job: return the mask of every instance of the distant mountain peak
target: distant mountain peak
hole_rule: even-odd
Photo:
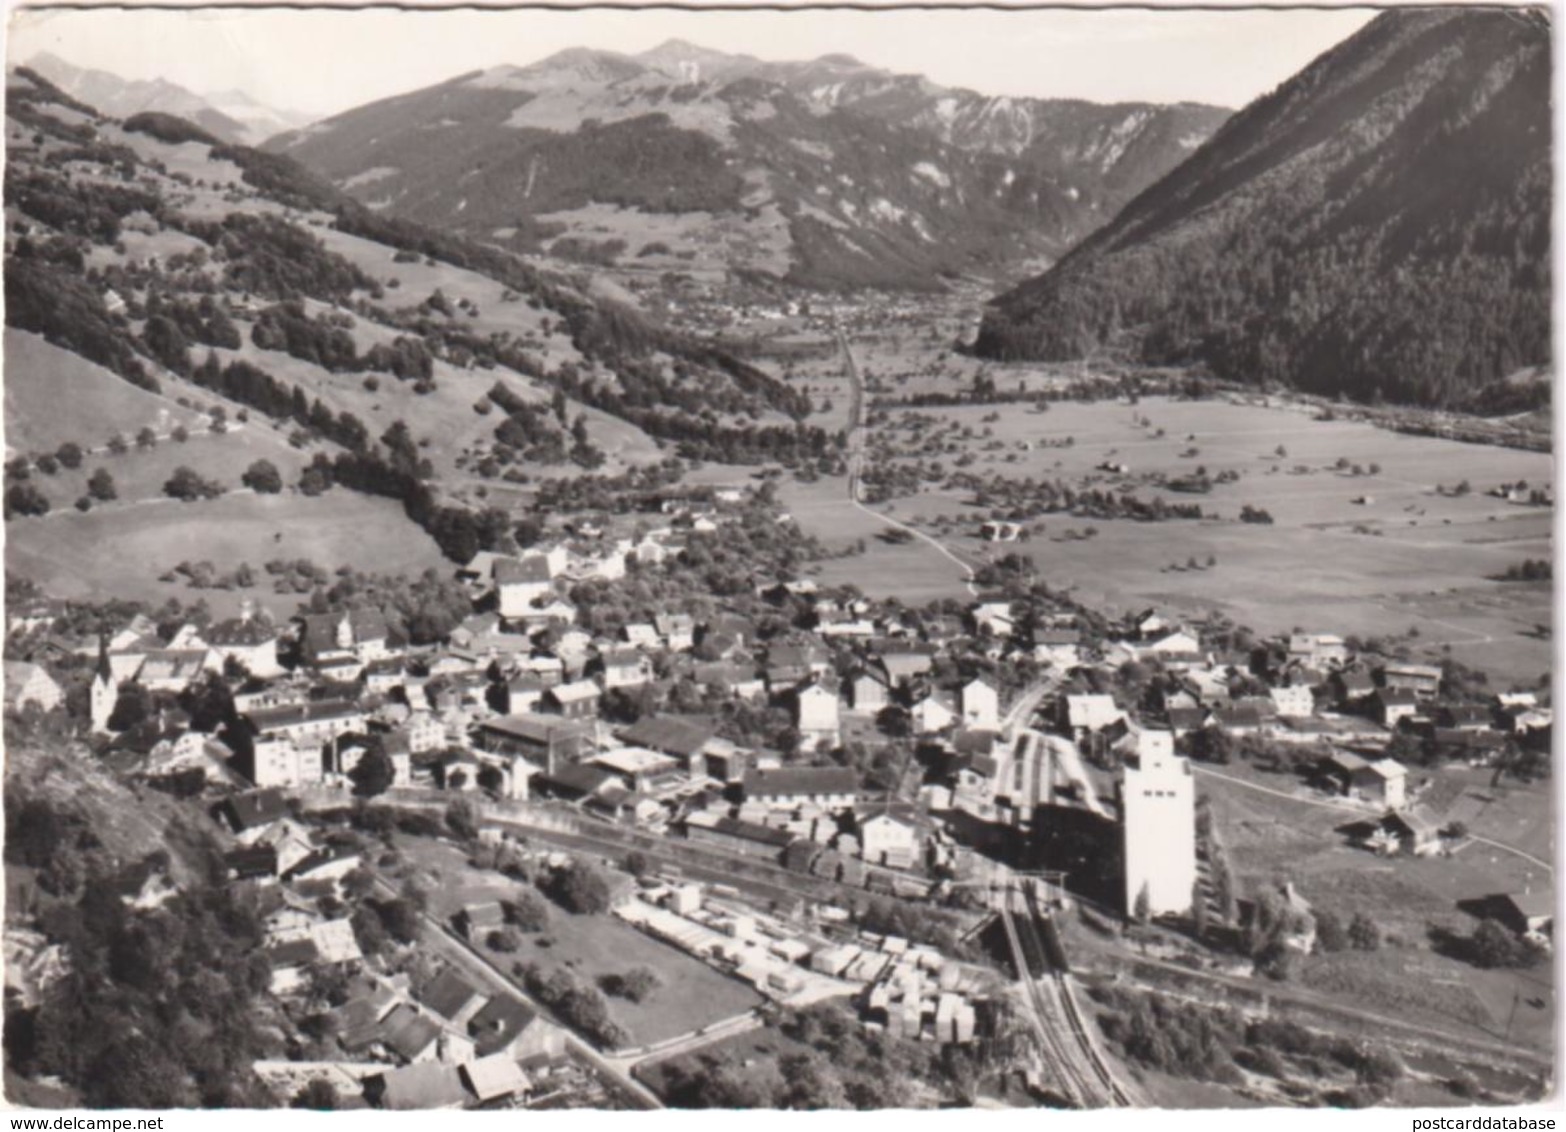
[[[239,90],[204,96],[163,77],[133,80],[103,70],[80,67],[48,51],[32,56],[27,66],[72,96],[112,117],[125,118],[141,112],[155,111],[187,118],[223,141],[257,144],[278,133],[306,124],[311,119],[306,115],[269,108]]]
[[[688,83],[709,81],[753,72],[764,64],[753,56],[727,53],[677,38],[673,38],[635,56],[636,60],[653,70]]]
[[[621,53],[585,47],[574,47],[561,50],[533,63],[510,70],[516,78],[559,80],[586,83],[607,83],[633,77],[644,70],[634,59]]]
[[[831,53],[818,57],[817,63],[838,67],[871,70],[876,69],[851,54],[843,53]]]

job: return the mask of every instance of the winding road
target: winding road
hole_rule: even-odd
[[[846,335],[840,326],[836,332],[852,391],[852,397],[846,462],[849,502],[856,508],[880,522],[904,531],[929,545],[954,564],[962,571],[966,588],[972,596],[977,596],[978,590],[973,567],[946,544],[932,536],[870,507],[861,501],[861,471],[867,439],[867,427],[865,421],[865,402],[863,384]]]

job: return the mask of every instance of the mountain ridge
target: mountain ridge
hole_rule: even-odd
[[[766,274],[807,287],[940,287],[942,279],[1032,257],[1053,258],[1110,215],[1131,193],[1173,165],[1228,114],[1199,104],[1102,106],[1078,100],[1001,100],[938,86],[921,76],[898,76],[843,55],[798,62],[770,62],[670,40],[638,55],[573,47],[525,65],[495,67],[361,106],[269,143],[374,207],[528,251],[549,250],[551,238],[603,248],[615,237],[591,210],[604,205],[655,218],[643,245],[704,254],[713,265]],[[684,227],[672,242],[663,231]]]
[[[109,116],[122,119],[144,112],[166,113],[185,118],[227,143],[258,145],[274,135],[307,125],[310,116],[266,106],[240,89],[204,95],[164,79],[132,80],[101,69],[80,67],[45,51],[29,60],[27,66],[69,94]]]

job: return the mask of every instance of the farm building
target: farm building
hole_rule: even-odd
[[[1555,906],[1553,896],[1548,892],[1526,891],[1522,893],[1508,893],[1495,901],[1499,919],[1509,928],[1518,934],[1549,933],[1553,932],[1553,920]]]
[[[1404,853],[1422,855],[1433,852],[1440,844],[1439,824],[1429,815],[1416,807],[1402,810],[1394,810],[1385,815],[1368,841],[1370,847],[1381,853]]]
[[[1437,695],[1442,677],[1441,669],[1435,666],[1404,663],[1387,664],[1382,671],[1382,680],[1384,688],[1412,691],[1422,699]]]
[[[1321,768],[1323,776],[1338,793],[1394,810],[1399,809],[1405,804],[1407,771],[1400,763],[1390,757],[1372,761],[1348,751],[1338,751],[1324,759]]]
[[[981,525],[980,534],[985,541],[994,542],[1014,542],[1018,540],[1021,534],[1021,527],[1018,523],[1003,521],[986,521]]]

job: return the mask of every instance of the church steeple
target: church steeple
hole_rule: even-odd
[[[109,660],[106,638],[100,633],[99,657],[90,689],[90,705],[91,726],[94,733],[108,733],[110,721],[118,700],[118,684]]]

